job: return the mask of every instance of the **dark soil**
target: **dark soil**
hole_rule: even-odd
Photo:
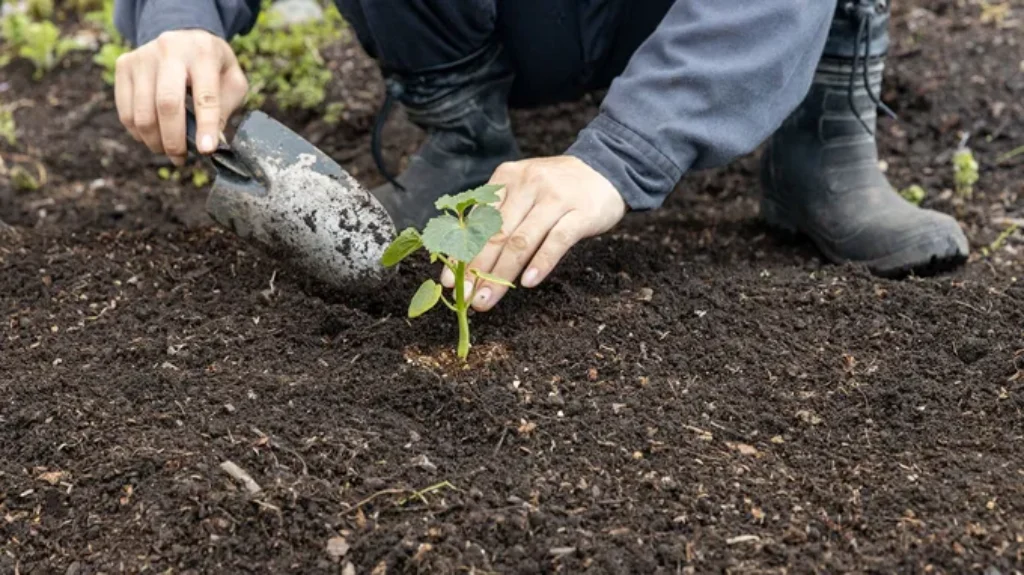
[[[0,148],[7,167],[45,165],[47,183],[36,192],[15,192],[1,179],[2,216],[18,230],[0,244],[0,573],[530,573],[534,572],[925,573],[1020,573],[1024,564],[1024,288],[1019,232],[988,258],[980,253],[1012,219],[1024,217],[1024,156],[996,165],[998,155],[1024,143],[1022,2],[999,27],[979,20],[979,7],[939,0],[898,6],[885,94],[901,121],[882,121],[881,150],[895,185],[924,184],[929,206],[959,216],[976,251],[965,267],[935,278],[882,281],[855,267],[826,265],[806,243],[773,236],[756,219],[756,156],[688,178],[663,211],[630,218],[616,233],[580,245],[544,288],[515,291],[491,314],[474,316],[474,363],[461,370],[449,358],[457,336],[451,314],[437,312],[410,322],[403,317],[408,298],[430,268],[417,263],[387,289],[361,296],[325,293],[212,223],[202,209],[206,190],[155,175],[161,164],[128,138],[117,122],[112,95],[84,55],[36,84],[20,62],[4,70],[4,102],[18,101],[19,146]],[[351,44],[330,52],[339,77],[331,95],[346,103],[346,115],[337,127],[297,113],[283,116],[371,186],[380,181],[366,151],[380,88],[373,65]],[[560,153],[596,109],[587,102],[517,114],[517,127],[530,154]],[[954,200],[949,157],[966,131],[983,169],[972,200]],[[386,134],[392,164],[416,147],[420,134],[398,117]],[[219,468],[227,460],[247,471],[263,490],[253,495]]]

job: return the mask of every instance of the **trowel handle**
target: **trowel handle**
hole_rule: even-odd
[[[243,163],[239,161],[230,147],[221,136],[218,142],[218,148],[209,156],[220,173],[226,172],[245,179],[252,179],[252,173]],[[190,105],[186,105],[186,137],[188,150],[196,155],[200,155],[197,144],[197,120]]]

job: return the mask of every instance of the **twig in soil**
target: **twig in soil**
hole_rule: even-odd
[[[500,439],[493,452],[493,456],[497,456],[507,436],[509,429],[507,426],[503,431]]]
[[[408,497],[398,502],[398,505],[403,506],[412,499],[420,499],[424,504],[428,503],[424,495],[438,491],[443,488],[447,488],[458,491],[450,482],[446,480],[415,492]]]
[[[397,506],[403,506],[413,499],[419,499],[426,504],[427,502],[424,495],[446,488],[458,491],[458,489],[447,480],[416,491],[404,488],[396,489],[387,489],[379,491],[360,501],[354,506],[346,511],[346,513],[352,513],[359,510],[364,506],[379,497],[385,495],[395,495],[411,493],[408,497],[402,499],[397,502]]]
[[[1017,156],[1024,154],[1024,146],[1020,146],[1000,156],[996,159],[996,164],[1001,164],[1012,159]]]
[[[236,464],[229,460],[222,463],[219,467],[227,474],[244,485],[247,491],[252,494],[259,493],[262,489],[250,475]]]
[[[63,127],[65,131],[75,130],[84,124],[98,111],[99,105],[105,101],[107,96],[105,92],[101,92],[96,94],[88,101],[66,115],[63,121]]]

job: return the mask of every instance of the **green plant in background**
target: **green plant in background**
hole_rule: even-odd
[[[47,20],[51,19],[54,14],[54,4],[53,0],[28,0],[26,7],[27,13],[34,19],[38,21]]]
[[[80,10],[89,10],[85,16],[85,20],[102,28],[106,39],[92,61],[103,69],[102,77],[107,84],[113,85],[115,81],[116,60],[123,54],[131,50],[130,46],[122,37],[116,28],[113,21],[114,7],[114,0],[102,0],[102,2],[91,2],[87,0],[77,0],[81,3]]]
[[[27,16],[17,13],[12,13],[0,19],[0,37],[2,37],[4,45],[0,51],[0,67],[7,65],[25,43],[25,33],[27,27],[31,22]]]
[[[0,107],[0,138],[6,141],[11,147],[17,144],[16,134],[16,126],[13,113],[10,109]]]
[[[978,164],[969,148],[962,146],[955,152],[953,158],[955,192],[959,198],[968,199],[973,196],[973,185],[979,180]]]
[[[102,76],[105,82],[110,85],[115,84],[116,74],[116,63],[119,57],[126,52],[130,51],[130,47],[125,44],[110,42],[102,45],[100,49],[94,57],[93,62],[102,67],[103,71]]]
[[[914,184],[900,191],[900,195],[909,202],[915,205],[920,205],[926,196],[925,190],[919,185]]]
[[[323,117],[324,122],[332,126],[336,125],[341,121],[342,115],[345,110],[345,105],[341,102],[332,102],[326,106],[326,107]]]
[[[431,263],[439,260],[455,275],[455,301],[449,301],[443,294],[443,287],[432,279],[424,280],[413,297],[407,313],[410,318],[418,317],[433,308],[440,301],[457,315],[459,328],[458,357],[465,360],[471,347],[468,314],[473,294],[481,279],[512,287],[512,283],[475,269],[467,269],[469,262],[481,252],[490,238],[500,230],[502,223],[500,212],[489,204],[499,201],[497,194],[503,185],[486,185],[454,196],[444,195],[435,202],[436,209],[445,213],[430,220],[424,228],[422,234],[413,228],[407,228],[389,245],[380,261],[386,267],[392,267],[422,247],[429,251]],[[467,274],[474,275],[473,288],[467,293],[465,285]]]
[[[326,88],[332,77],[320,53],[321,48],[342,38],[344,31],[344,21],[331,2],[324,11],[324,19],[285,26],[280,25],[270,7],[271,1],[264,0],[262,9],[253,30],[247,35],[234,37],[232,46],[249,81],[250,88],[246,103],[249,108],[260,107],[270,96],[283,108],[313,109],[322,104],[326,96]]]
[[[61,38],[59,27],[48,21],[29,23],[25,29],[24,44],[18,49],[18,55],[31,61],[35,68],[34,78],[37,80],[42,78],[44,74],[52,70],[57,66],[67,53],[82,48],[78,42],[70,38]]]
[[[981,250],[983,257],[988,257],[1001,249],[1009,238],[1020,229],[1020,226],[1012,223],[1006,227],[992,243],[987,246],[983,246]]]

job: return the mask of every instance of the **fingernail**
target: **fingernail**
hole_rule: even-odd
[[[214,139],[211,135],[206,135],[201,138],[200,148],[199,146],[201,152],[212,152],[215,148]]]
[[[442,271],[441,281],[443,286],[450,289],[454,287],[454,276],[450,269],[446,268]]]
[[[464,294],[468,296],[472,291],[474,286],[473,282],[466,280],[468,281],[464,281]]]
[[[536,268],[531,268],[526,272],[524,274],[522,280],[522,285],[526,287],[534,287],[539,273]]]
[[[474,299],[474,303],[480,305],[486,304],[492,294],[490,288],[482,288],[479,292]]]

